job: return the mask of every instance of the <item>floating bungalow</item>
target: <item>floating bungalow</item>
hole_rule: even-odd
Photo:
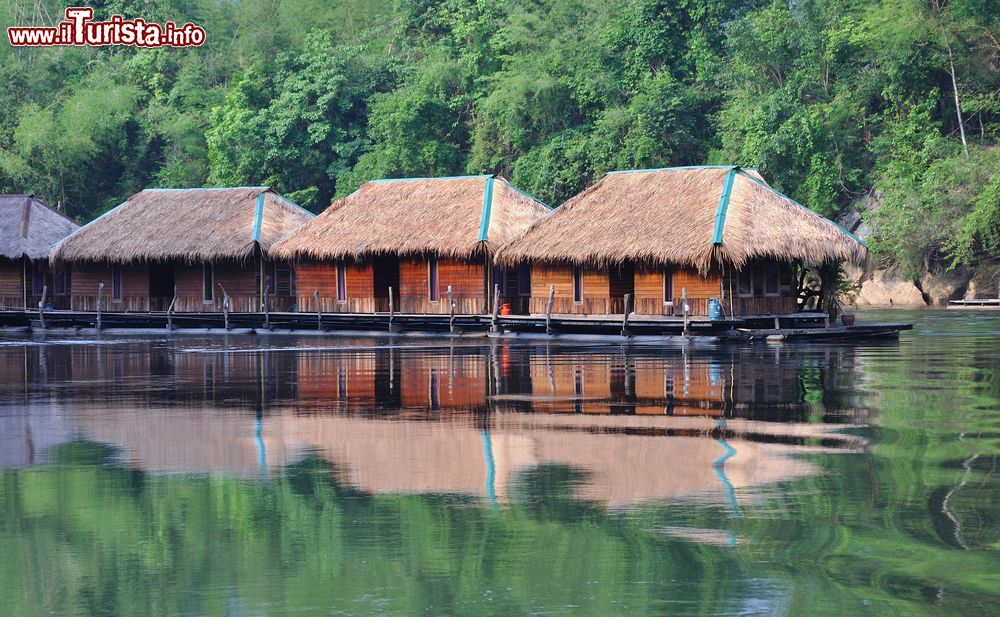
[[[32,195],[0,195],[0,310],[36,309],[45,290],[47,304],[51,303],[55,308],[68,308],[71,279],[68,271],[49,269],[49,253],[52,246],[80,227],[76,223],[54,210]]]
[[[531,224],[550,211],[547,206],[513,187],[505,179],[485,175],[461,177],[378,180],[365,183],[358,191],[333,203],[327,210],[274,246],[274,256],[295,262],[299,309],[305,311],[364,313],[390,311],[390,288],[392,292],[392,307],[396,312],[449,314],[451,308],[446,294],[449,287],[456,314],[483,314],[492,309],[492,286],[501,285],[501,303],[510,305],[511,312],[526,311],[531,288],[529,267],[498,269],[493,267],[494,250],[524,232]]]
[[[865,244],[842,228],[774,189],[752,168],[730,167],[691,167],[611,172],[497,252],[497,263],[509,269],[531,264],[530,313],[546,313],[550,288],[554,287],[552,313],[598,315],[624,313],[626,295],[631,295],[636,315],[681,315],[684,296],[691,315],[709,316],[709,300],[715,298],[726,316],[768,315],[795,312],[798,289],[792,273],[796,264],[811,265],[847,261],[861,266],[868,255]]]
[[[71,309],[78,311],[95,311],[100,298],[102,310],[130,312],[165,311],[173,302],[175,311],[220,312],[228,300],[228,310],[236,312],[259,312],[267,302],[268,310],[288,310],[295,301],[294,277],[289,264],[271,258],[271,247],[279,238],[313,218],[312,214],[266,187],[241,187],[237,188],[147,189],[63,239],[51,250],[52,263],[71,268],[73,283]]]

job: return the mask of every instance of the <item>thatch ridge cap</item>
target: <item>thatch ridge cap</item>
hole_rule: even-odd
[[[615,170],[609,171],[604,174],[606,176],[611,175],[631,173],[648,173],[670,171],[692,170],[703,169],[740,169],[752,171],[759,171],[754,167],[749,167],[738,165],[692,165],[690,166],[677,166],[658,168]]]
[[[495,178],[496,174],[480,174],[476,175],[449,176],[427,177],[416,177],[394,178],[385,178],[368,180],[365,184],[372,183],[407,182],[422,181],[449,180],[463,180],[480,178],[484,179],[489,178]]]

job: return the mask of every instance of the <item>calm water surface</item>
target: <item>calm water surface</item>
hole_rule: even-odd
[[[679,348],[656,345],[468,339],[70,335],[26,336],[0,333],[0,615],[243,616],[334,615],[996,615],[1000,606],[1000,314],[928,312],[865,315],[918,323],[899,342],[861,345],[765,345]]]

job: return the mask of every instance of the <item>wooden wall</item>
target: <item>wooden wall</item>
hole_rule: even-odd
[[[317,310],[314,292],[319,290],[320,300],[320,309],[324,312],[373,313],[378,309],[374,294],[374,272],[371,262],[349,262],[345,265],[346,271],[346,301],[338,301],[337,261],[329,262],[304,262],[297,264],[295,268],[298,310],[302,312],[313,312]]]
[[[779,268],[781,275],[780,294],[759,295],[755,284],[753,296],[743,297],[736,293],[737,288],[736,273],[724,277],[721,269],[713,268],[704,276],[693,268],[679,266],[671,269],[673,302],[664,302],[664,269],[657,267],[635,267],[631,290],[634,294],[634,312],[639,315],[682,315],[681,297],[685,290],[691,316],[708,316],[709,299],[716,298],[720,301],[724,314],[751,315],[794,312],[796,307],[790,264],[755,262],[749,266],[757,277],[762,276],[767,267]],[[535,264],[532,266],[530,312],[536,314],[545,313],[550,286],[555,285],[553,314],[586,314],[590,315],[621,314],[624,310],[623,295],[629,291],[627,270],[620,276],[609,276],[606,270],[583,268],[583,302],[573,302],[573,268],[569,265]],[[730,283],[734,292],[733,297],[729,295]]]
[[[537,264],[532,266],[531,283],[532,292],[529,307],[531,313],[545,313],[549,294],[550,286],[555,285],[553,308],[553,314],[611,314],[624,312],[621,298],[612,298],[609,278],[606,271],[590,268],[584,268],[582,273],[583,293],[581,302],[574,302],[573,267],[569,265]]]
[[[102,311],[141,312],[149,310],[148,293],[149,287],[148,268],[144,265],[122,266],[122,291],[121,298],[117,300],[113,299],[113,287],[112,266],[103,264],[76,263],[72,264],[72,274],[71,309],[83,311],[97,311],[99,284],[104,284],[101,300]]]
[[[222,312],[223,294],[219,284],[224,287],[230,298],[230,311],[235,312],[255,312],[260,310],[259,283],[260,275],[256,259],[243,262],[222,262],[214,264],[214,279],[213,300],[204,301],[202,264],[175,264],[173,272],[177,295],[176,312]],[[122,265],[122,297],[119,301],[112,300],[112,266],[107,264],[75,263],[72,267],[72,300],[71,305],[74,310],[93,311],[97,308],[98,283],[104,282],[102,310],[131,312],[166,311],[172,298],[149,298],[150,270],[146,265]],[[278,310],[272,302],[272,310]]]
[[[0,309],[20,309],[25,308],[23,272],[24,264],[22,260],[13,260],[0,258]]]
[[[635,313],[642,315],[682,315],[681,296],[686,289],[690,314],[697,316],[708,316],[708,298],[722,299],[722,275],[717,269],[710,270],[707,276],[700,275],[695,268],[677,267],[671,269],[673,301],[668,303],[664,303],[664,268],[645,267],[636,269],[635,294],[636,292]]]
[[[488,312],[485,297],[485,282],[484,263],[478,259],[472,261],[456,259],[438,259],[439,301],[429,301],[429,275],[428,258],[420,258],[405,258],[400,260],[400,313],[418,313],[448,314],[450,309],[446,291],[451,284],[457,313],[462,314],[484,314]]]
[[[753,281],[750,294],[741,294],[739,288],[739,271],[727,271],[722,283],[725,293],[723,300],[723,311],[728,314],[739,315],[769,315],[779,313],[791,313],[797,310],[796,286],[792,274],[792,264],[770,260],[756,260],[744,266],[744,271],[749,271]],[[777,272],[779,286],[778,293],[767,294],[763,282],[769,269]]]

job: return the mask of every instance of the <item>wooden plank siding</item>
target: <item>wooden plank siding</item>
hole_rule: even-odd
[[[450,311],[446,290],[451,285],[456,306],[455,312],[459,314],[484,314],[488,312],[485,296],[485,266],[481,260],[438,259],[438,284],[439,300],[430,301],[429,276],[429,260],[425,257],[400,259],[400,312],[422,314],[446,314]]]
[[[582,268],[582,299],[579,303],[574,300],[573,266],[567,265],[532,265],[531,284],[532,292],[528,310],[534,314],[543,314],[546,310],[550,286],[555,286],[553,314],[614,314],[615,308],[619,314],[624,310],[621,298],[611,298],[609,277],[606,271],[592,268]]]
[[[113,299],[113,283],[112,266],[104,264],[74,263],[72,267],[72,285],[71,306],[72,310],[89,311],[97,311],[100,283],[104,284],[101,300],[102,311],[141,312],[148,310],[148,291],[149,283],[147,267],[143,265],[135,266],[122,266],[122,291],[120,299]]]
[[[302,312],[313,312],[317,310],[314,292],[318,291],[320,300],[319,309],[324,312],[371,313],[379,309],[374,294],[374,271],[371,262],[345,262],[345,279],[346,301],[338,301],[338,262],[303,262],[296,265],[295,269],[298,309]]]
[[[0,309],[7,310],[25,308],[24,285],[24,260],[15,260],[0,258]]]
[[[243,261],[226,261],[213,264],[213,286],[211,299],[205,300],[202,264],[175,264],[172,268],[173,285],[176,289],[177,297],[175,312],[219,312],[223,310],[224,297],[220,284],[229,296],[229,307],[231,312],[256,312],[261,310],[260,293],[260,264],[256,258]],[[72,296],[70,307],[74,310],[95,311],[97,307],[97,292],[100,283],[104,283],[102,309],[108,311],[136,312],[165,311],[169,306],[173,296],[150,296],[151,287],[170,287],[169,281],[150,281],[150,273],[165,271],[142,264],[122,266],[122,296],[120,300],[112,299],[113,266],[109,264],[75,263],[72,267]],[[293,301],[289,295],[268,295],[269,310],[287,310]]]
[[[669,269],[636,265],[630,279],[628,266],[610,276],[606,269],[583,268],[583,302],[574,302],[573,267],[569,265],[549,264],[532,264],[530,309],[532,314],[543,314],[546,308],[550,286],[555,286],[553,314],[581,314],[590,315],[621,314],[624,310],[623,295],[631,291],[634,295],[634,312],[638,315],[657,315],[678,316],[682,314],[682,294],[686,292],[690,314],[694,316],[708,316],[709,299],[718,298],[725,314],[740,315],[755,315],[792,312],[796,310],[795,291],[791,276],[791,265],[772,262],[756,262],[748,266],[753,270],[755,285],[750,296],[737,295],[737,273],[729,273],[724,277],[720,268],[713,268],[704,276],[694,268],[679,266]],[[764,294],[756,282],[768,268],[779,268],[781,279],[780,292],[775,294]],[[672,298],[665,298],[665,272],[672,277]],[[735,292],[730,296],[729,287]]]

